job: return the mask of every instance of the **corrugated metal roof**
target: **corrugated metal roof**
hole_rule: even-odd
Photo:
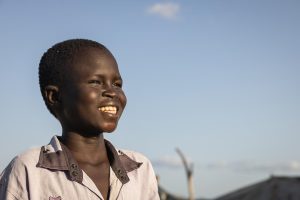
[[[267,180],[248,186],[232,192],[217,198],[214,200],[300,200],[300,177],[272,177]]]

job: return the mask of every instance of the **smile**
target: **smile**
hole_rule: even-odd
[[[102,112],[113,114],[116,114],[117,112],[117,107],[115,106],[103,106],[105,107],[101,107],[97,109],[100,110]]]

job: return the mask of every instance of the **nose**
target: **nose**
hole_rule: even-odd
[[[108,87],[103,91],[102,96],[106,97],[113,98],[117,95],[116,94],[115,90],[111,87]]]

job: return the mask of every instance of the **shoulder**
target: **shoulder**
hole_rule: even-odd
[[[28,173],[28,169],[29,170],[34,167],[35,168],[39,158],[40,148],[32,148],[18,155],[14,158],[13,159],[4,170],[0,176],[0,177],[2,184],[4,180],[8,179],[8,177],[21,177]]]
[[[17,168],[23,166],[29,167],[33,165],[34,167],[37,163],[39,158],[41,148],[39,147],[35,147],[37,148],[32,148],[18,155],[13,159],[9,165],[10,166],[13,168]]]
[[[7,195],[5,196],[11,195],[15,197],[17,199],[25,199],[24,195],[26,194],[26,179],[28,175],[32,169],[36,168],[36,164],[38,160],[39,156],[40,148],[34,148],[28,150],[21,154],[15,157],[8,165],[1,174],[0,177],[0,199],[4,199],[3,195]]]
[[[154,171],[151,162],[146,156],[141,153],[135,151],[129,150],[119,150],[119,152],[122,156],[122,153],[125,157],[126,156],[133,161],[137,163],[139,163],[140,168],[144,170],[142,171],[146,170],[146,171],[154,174]]]
[[[155,177],[155,173],[152,166],[151,162],[146,156],[141,153],[135,151],[129,150],[118,150],[119,154],[124,157],[126,157],[126,159],[121,159],[124,165],[128,165],[128,163],[136,163],[135,167],[131,167],[131,169],[136,169],[133,171],[135,171],[140,174],[143,174],[143,176],[153,177],[153,178]],[[134,170],[127,170],[129,172]],[[133,165],[131,164],[131,166],[135,166]],[[127,163],[126,161],[127,159]]]
[[[131,170],[127,170],[127,176],[128,174],[130,180],[129,183],[124,186],[124,196],[126,193],[126,198],[127,198],[131,195],[133,190],[137,192],[133,193],[141,198],[138,199],[144,199],[142,198],[151,199],[159,199],[158,194],[158,188],[157,183],[156,176],[151,163],[149,159],[144,155],[138,152],[129,150],[118,150],[119,154],[127,157],[127,163],[123,161],[123,164],[128,166],[128,163],[130,163],[129,158],[133,162],[138,163],[134,169],[132,166]]]
[[[146,156],[141,153],[135,151],[129,150],[124,150],[122,149],[118,151],[121,155],[123,154],[127,156],[131,159],[137,162],[144,163],[144,162],[149,163],[150,163],[150,161]]]

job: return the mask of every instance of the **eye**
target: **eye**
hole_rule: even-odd
[[[89,84],[96,85],[100,85],[103,83],[101,81],[97,80],[92,80],[88,81]]]
[[[112,84],[117,87],[122,88],[122,81],[116,81],[116,82]]]

